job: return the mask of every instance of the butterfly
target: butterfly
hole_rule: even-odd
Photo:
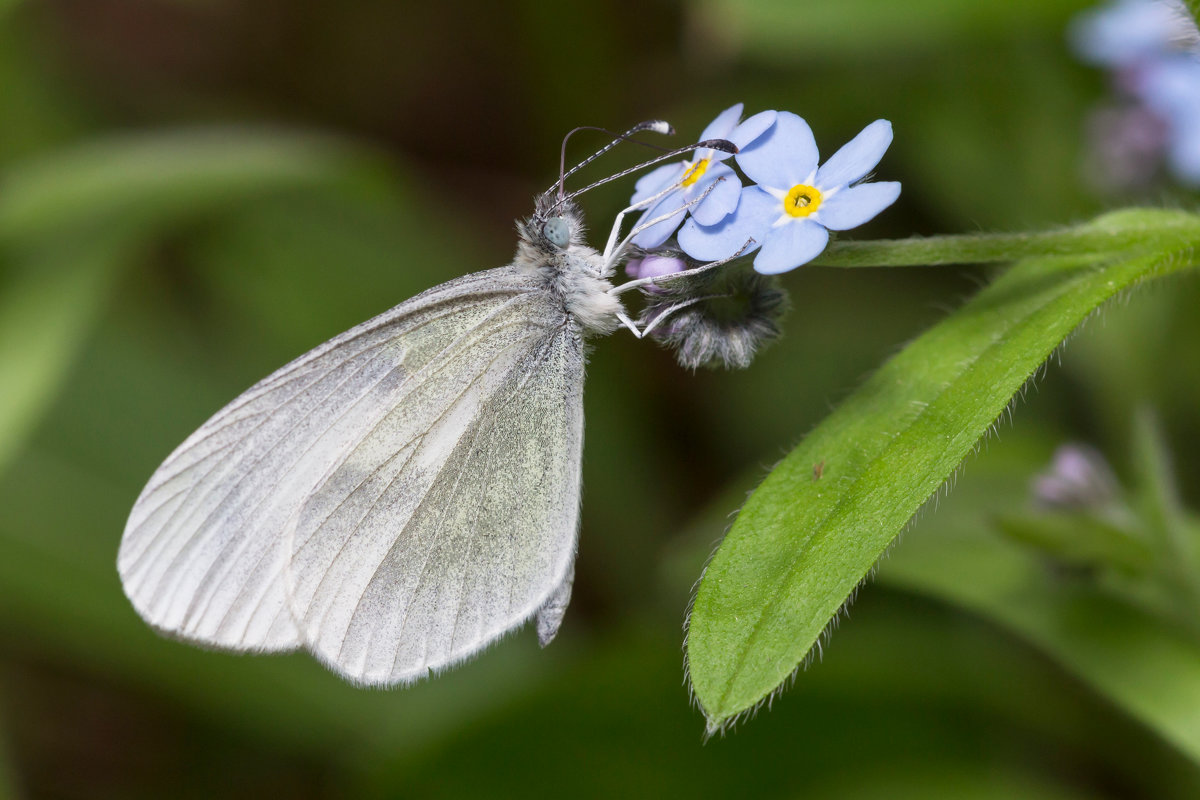
[[[157,469],[133,506],[120,546],[117,565],[125,592],[140,615],[157,631],[201,645],[235,651],[274,652],[304,649],[354,684],[378,686],[405,684],[467,658],[533,617],[543,647],[556,636],[571,596],[580,508],[585,339],[614,332],[622,323],[638,334],[617,296],[637,280],[614,287],[610,280],[632,235],[619,239],[622,213],[602,254],[583,243],[583,220],[574,197],[631,169],[567,195],[564,179],[637,131],[671,132],[664,122],[637,125],[567,172],[535,201],[533,216],[518,224],[518,251],[512,264],[451,279],[337,336],[274,372],[225,406],[180,445]],[[634,168],[639,169],[699,145],[689,145]]]

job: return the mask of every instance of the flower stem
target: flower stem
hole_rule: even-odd
[[[1110,213],[1084,224],[1049,232],[952,235],[889,240],[832,242],[824,253],[811,263],[818,266],[843,267],[929,266],[1005,262],[1028,257],[1095,254],[1099,255],[1132,249],[1147,244],[1161,245],[1164,239],[1171,239],[1176,247],[1200,248],[1200,216],[1183,211],[1148,209],[1130,209]]]

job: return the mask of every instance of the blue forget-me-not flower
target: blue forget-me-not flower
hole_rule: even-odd
[[[739,201],[741,183],[733,170],[721,162],[730,157],[730,153],[704,148],[694,151],[692,160],[664,165],[648,173],[637,181],[631,204],[644,202],[657,195],[662,195],[640,218],[638,225],[663,217],[660,221],[638,232],[632,239],[633,244],[646,249],[655,248],[665,243],[679,226],[686,214],[679,210],[689,203],[699,200],[690,209],[691,215],[709,225],[716,224],[733,211]],[[725,139],[742,149],[767,132],[775,120],[776,111],[764,111],[739,123],[744,105],[739,103],[722,112],[704,130],[698,140]]]
[[[1095,150],[1109,158],[1100,162],[1112,178],[1147,175],[1153,170],[1152,160],[1161,155],[1177,178],[1188,184],[1200,185],[1200,31],[1181,0],[1118,0],[1078,16],[1070,29],[1071,44],[1082,59],[1112,69],[1116,88],[1127,99],[1122,106],[1097,117]],[[1154,120],[1162,132],[1155,147],[1145,148],[1146,116]],[[1136,156],[1145,151],[1144,165],[1123,156],[1129,154]]]
[[[737,154],[737,165],[757,184],[743,188],[734,212],[713,226],[694,213],[677,235],[681,250],[702,261],[715,261],[758,249],[753,268],[763,274],[786,272],[815,258],[827,246],[830,231],[843,231],[865,223],[894,202],[900,194],[899,182],[861,182],[882,158],[892,139],[892,127],[886,119],[873,122],[820,166],[818,149],[810,127],[800,116],[780,111],[772,128]]]
[[[794,113],[767,111],[739,123],[743,107],[739,103],[722,112],[703,132],[701,141],[724,138],[737,147],[736,161],[724,164],[733,153],[696,147],[693,160],[660,167],[638,181],[632,205],[646,210],[621,248],[628,247],[626,270],[646,300],[636,330],[674,349],[680,364],[692,369],[702,366],[745,367],[756,352],[779,335],[778,319],[787,307],[786,292],[772,275],[794,268],[816,256],[827,244],[830,230],[846,230],[868,221],[898,198],[900,184],[863,182],[882,157],[893,138],[890,122],[876,120],[820,167],[816,142],[806,122]],[[756,251],[753,268],[739,257]],[[743,188],[743,176],[757,183]]]

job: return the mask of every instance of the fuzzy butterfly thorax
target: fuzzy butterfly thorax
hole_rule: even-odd
[[[608,292],[613,286],[604,273],[604,262],[601,254],[583,242],[584,226],[581,213],[572,201],[559,201],[556,214],[544,196],[538,200],[535,215],[518,223],[518,244],[513,266],[519,271],[533,275],[542,280],[554,296],[562,301],[565,314],[577,323],[585,335],[609,335],[621,325],[617,315],[624,310],[619,300]],[[547,225],[565,224],[566,239],[565,246],[560,246],[548,238],[545,232]]]

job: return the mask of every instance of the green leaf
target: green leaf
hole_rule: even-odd
[[[1168,447],[1154,415],[1147,408],[1140,408],[1135,417],[1133,444],[1133,457],[1137,479],[1133,501],[1140,517],[1145,523],[1158,555],[1158,568],[1166,584],[1166,594],[1182,611],[1185,619],[1194,619],[1196,610],[1200,610],[1200,555],[1197,548],[1198,541],[1179,497]]]
[[[1132,575],[1144,575],[1152,567],[1153,555],[1150,547],[1124,527],[1102,517],[1080,512],[1021,513],[1002,513],[994,521],[1003,533],[1015,541],[1037,548],[1049,556],[1068,564],[1078,566],[1107,566]]]
[[[1050,571],[1034,552],[989,533],[988,517],[1024,503],[1029,475],[1037,468],[1027,462],[1007,463],[1000,453],[972,469],[940,513],[921,520],[906,536],[902,547],[881,566],[879,582],[926,595],[966,608],[996,622],[1038,647],[1100,694],[1174,744],[1194,762],[1200,764],[1200,644],[1193,631],[1164,615],[1156,614],[1098,581],[1074,579]]]
[[[0,284],[0,384],[4,389],[0,394],[0,473],[7,466],[53,399],[75,357],[104,306],[124,255],[119,248],[96,246],[89,248],[69,247],[50,250]]]
[[[907,522],[980,441],[1017,392],[1065,337],[1108,299],[1144,280],[1193,265],[1200,236],[1200,217],[1170,212],[1141,211],[1103,218],[1087,228],[1125,243],[1116,255],[1049,256],[1022,261],[960,309],[896,355],[822,423],[767,477],[748,501],[704,574],[690,617],[687,645],[690,679],[712,731],[762,702],[798,668],[837,613]],[[952,257],[948,245],[938,256]]]
[[[1152,533],[1157,537],[1163,550],[1172,561],[1193,562],[1195,554],[1191,552],[1190,543],[1182,530],[1184,513],[1175,482],[1174,472],[1167,446],[1155,417],[1148,409],[1142,408],[1136,416],[1133,441],[1134,473],[1137,477],[1135,502],[1141,515],[1147,522]]]
[[[100,233],[114,229],[137,231],[208,210],[219,210],[231,202],[290,188],[345,181],[358,182],[369,175],[370,160],[363,152],[330,137],[264,129],[218,127],[129,135],[54,151],[12,166],[0,179],[0,245],[60,236],[64,230]]]

